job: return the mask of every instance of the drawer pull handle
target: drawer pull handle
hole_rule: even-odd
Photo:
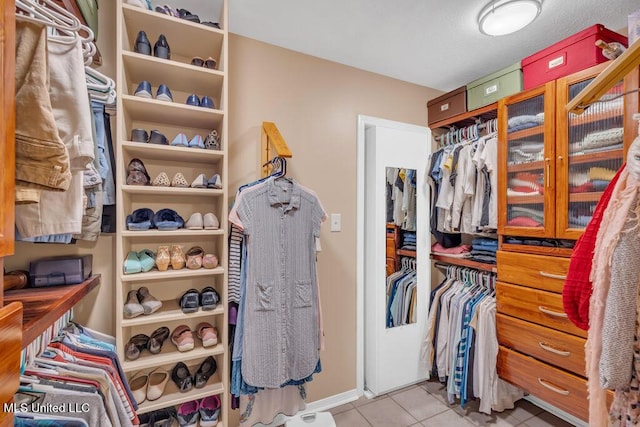
[[[568,317],[566,313],[550,310],[542,306],[538,306],[538,310],[543,313],[551,316],[558,317],[566,318]]]
[[[537,378],[538,382],[544,387],[556,393],[566,396],[567,396],[571,393],[567,390],[565,390],[557,387],[540,378]]]
[[[566,279],[566,275],[561,275],[550,273],[545,272],[543,271],[539,271],[539,273],[541,276],[555,279],[564,280]]]
[[[544,350],[564,357],[567,357],[571,355],[571,352],[556,349],[542,342],[539,342],[539,346]]]

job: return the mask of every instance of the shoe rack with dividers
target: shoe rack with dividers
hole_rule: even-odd
[[[199,16],[203,21],[219,19],[219,29],[127,4],[122,0],[117,0],[117,83],[119,89],[116,138],[117,142],[117,184],[116,307],[116,336],[118,353],[128,380],[141,372],[148,374],[157,369],[165,369],[170,376],[177,362],[185,363],[193,377],[207,356],[214,356],[218,369],[204,387],[182,392],[170,378],[160,399],[140,403],[138,414],[146,413],[218,394],[221,401],[220,426],[228,426],[229,359],[227,341],[227,163],[227,110],[228,22],[227,1],[223,0],[219,16]],[[124,262],[130,252],[147,249],[156,253],[161,245],[181,245],[185,255],[190,248],[200,246],[206,254],[216,254],[219,265],[215,268],[183,269],[160,271],[156,266],[150,271],[131,274],[124,274]],[[140,208],[148,208],[156,212],[164,207],[176,211],[186,223],[193,213],[215,213],[220,225],[218,229],[180,229],[166,232],[156,229],[133,231],[127,229],[126,216]],[[163,171],[170,179],[181,172],[190,185],[201,172],[208,178],[219,173],[222,183],[222,189],[142,185],[126,185],[127,167],[130,161],[137,158],[142,161],[152,181]],[[123,309],[129,292],[145,286],[150,294],[162,302],[162,307],[153,313],[126,319]],[[163,343],[161,352],[153,355],[145,348],[134,361],[126,357],[127,342],[138,333],[150,336],[161,327],[169,327],[170,335]],[[220,301],[215,309],[184,313],[180,305],[180,297],[189,289],[201,290],[210,285],[219,293]],[[170,145],[176,134],[185,133],[189,141],[196,135],[206,136],[215,129],[220,137],[220,150]],[[179,325],[187,325],[193,332],[195,348],[181,353],[172,342],[171,334]],[[204,347],[195,330],[200,322],[209,322],[218,329],[218,345]],[[132,141],[132,129],[156,130],[166,136],[168,145]],[[170,48],[170,59],[156,58],[153,54],[154,45],[161,33],[165,36]],[[151,56],[135,52],[134,46],[140,30],[147,34],[151,47]],[[211,97],[216,108],[205,108],[185,104],[190,94]],[[135,91],[140,81],[150,81],[153,91],[151,99],[134,96]],[[193,57],[214,58],[217,62],[217,70],[190,64]],[[159,84],[168,85],[173,97],[173,102],[154,99]]]

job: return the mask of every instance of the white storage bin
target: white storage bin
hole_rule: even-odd
[[[302,415],[298,415],[290,419],[285,423],[285,427],[336,427],[332,414],[328,412],[318,412],[314,413],[310,413]]]

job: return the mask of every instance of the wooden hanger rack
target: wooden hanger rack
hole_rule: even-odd
[[[640,64],[640,40],[636,40],[633,44],[607,67],[572,100],[566,105],[566,111],[577,114],[583,113],[588,106],[598,100],[610,89],[620,81],[636,67]]]
[[[269,175],[270,160],[274,157],[292,158],[292,153],[274,122],[263,122],[261,130],[261,155],[262,177]]]

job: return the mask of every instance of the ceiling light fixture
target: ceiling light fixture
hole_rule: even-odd
[[[541,0],[493,0],[481,11],[478,17],[478,24],[480,32],[487,35],[494,36],[506,35],[517,31],[525,27],[535,20],[541,11]]]

